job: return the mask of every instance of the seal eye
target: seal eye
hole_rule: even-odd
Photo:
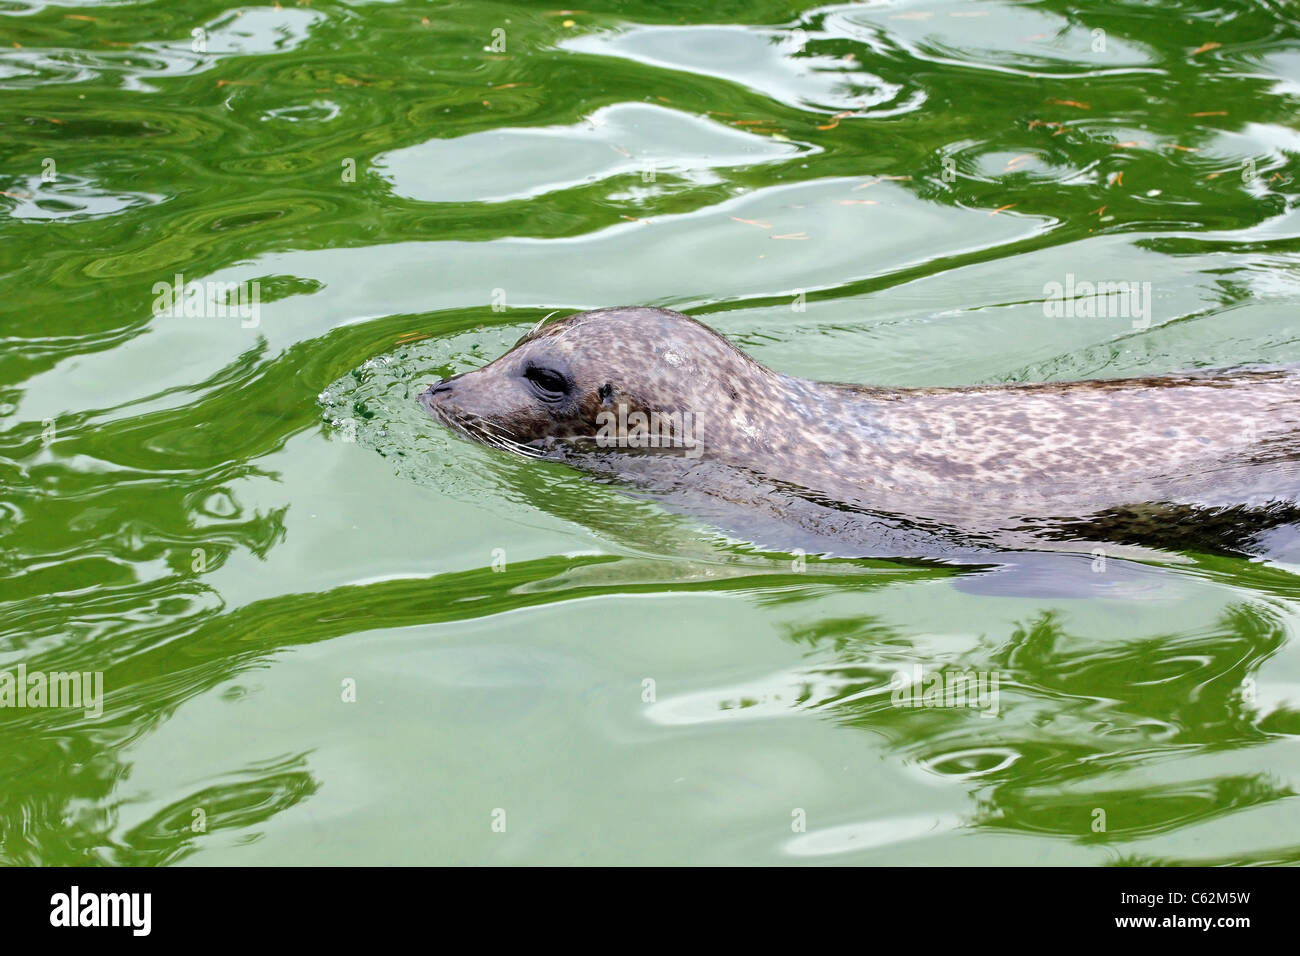
[[[568,383],[565,377],[557,371],[536,365],[530,365],[526,369],[524,374],[541,398],[546,400],[557,401],[562,398],[568,388]]]

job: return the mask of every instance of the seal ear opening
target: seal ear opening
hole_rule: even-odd
[[[611,403],[612,399],[612,385],[607,382],[597,391],[603,405],[607,405]]]

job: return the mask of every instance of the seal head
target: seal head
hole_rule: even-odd
[[[654,308],[625,307],[594,310],[534,328],[501,357],[485,367],[440,381],[419,395],[420,402],[437,419],[474,440],[538,457],[567,457],[572,451],[599,448],[634,450],[644,447],[696,449],[698,440],[697,410],[717,407],[720,398],[733,402],[741,400],[734,382],[777,375],[746,356],[716,332],[680,313]]]

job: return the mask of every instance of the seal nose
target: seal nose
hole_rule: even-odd
[[[449,380],[443,380],[422,392],[419,396],[419,401],[428,411],[432,412],[435,403],[439,400],[438,396],[444,396],[452,391],[452,382]]]

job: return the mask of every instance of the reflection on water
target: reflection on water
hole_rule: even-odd
[[[0,707],[0,859],[10,863],[325,862],[1295,862],[1293,737],[1300,732],[1300,666],[1290,637],[1300,593],[1293,567],[1196,553],[1158,567],[1118,561],[1090,590],[1000,585],[986,572],[763,552],[557,467],[523,464],[431,429],[412,396],[435,378],[489,361],[549,312],[634,302],[689,310],[777,369],[817,379],[911,385],[1061,379],[1300,359],[1300,222],[1295,211],[1300,22],[1289,3],[953,2],[831,5],[721,2],[704,14],[612,2],[573,12],[457,3],[256,7],[21,3],[3,18],[0,284],[8,302],[0,364],[0,670],[103,672],[106,711]],[[152,286],[179,272],[189,281],[262,282],[261,323],[152,316]],[[1042,307],[1047,283],[1149,280],[1154,321],[1052,318]],[[919,672],[998,674],[997,708],[896,706],[894,683]],[[512,823],[504,840],[483,822],[505,804]]]

